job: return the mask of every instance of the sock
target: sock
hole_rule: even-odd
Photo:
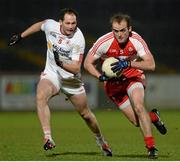
[[[101,144],[104,144],[105,143],[104,138],[103,136],[98,136],[100,137],[96,136],[96,140]]]
[[[155,147],[155,145],[154,138],[151,136],[147,137],[144,137],[144,141],[146,145],[146,148],[149,149],[153,147]]]
[[[50,128],[44,127],[43,126],[44,137],[45,139],[49,139],[52,140],[51,132]]]
[[[155,122],[159,120],[158,116],[153,112],[148,112],[151,120],[153,122]]]

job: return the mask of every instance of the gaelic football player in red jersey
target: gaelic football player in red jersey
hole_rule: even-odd
[[[105,91],[107,95],[117,106],[122,112],[135,126],[139,126],[141,131],[144,138],[145,145],[148,151],[148,158],[157,158],[157,150],[155,146],[155,142],[152,134],[152,130],[151,123],[154,124],[161,134],[166,134],[167,130],[164,124],[161,120],[159,115],[159,111],[154,109],[148,113],[145,107],[144,102],[145,78],[144,71],[148,70],[153,71],[155,70],[155,62],[153,56],[148,47],[146,43],[140,35],[133,31],[130,20],[130,16],[125,14],[118,13],[112,16],[110,21],[112,26],[112,31],[104,35],[97,40],[89,51],[86,58],[84,62],[84,68],[93,76],[99,79],[99,81],[104,82]],[[97,59],[104,60],[109,57],[115,57],[120,60],[110,65],[112,66],[111,70],[115,73],[122,71],[122,75],[117,78],[109,78],[103,73],[101,74],[96,68],[95,63]]]

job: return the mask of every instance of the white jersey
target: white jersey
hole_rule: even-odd
[[[43,30],[45,32],[47,43],[47,54],[46,65],[45,69],[58,73],[60,78],[66,79],[75,78],[77,77],[77,80],[80,76],[80,74],[75,75],[72,73],[71,73],[56,65],[54,57],[53,50],[56,50],[58,53],[61,60],[62,61],[65,63],[71,63],[73,59],[74,60],[79,61],[80,59],[80,55],[83,54],[84,54],[85,44],[85,40],[83,35],[79,28],[77,28],[74,34],[69,36],[63,35],[60,30],[60,23],[51,19],[47,19],[43,25],[42,23],[41,30]]]
[[[80,73],[76,74],[71,73],[60,67],[56,65],[56,63],[54,57],[53,51],[57,52],[61,61],[65,63],[71,64],[72,61],[78,61],[82,59],[80,56],[84,54],[85,44],[85,40],[83,35],[79,28],[76,29],[75,33],[71,34],[73,35],[67,36],[62,34],[60,28],[61,28],[60,23],[55,21],[51,19],[47,19],[43,25],[42,23],[41,30],[45,32],[47,43],[47,52],[46,65],[44,71],[41,75],[41,79],[47,79],[49,80],[56,86],[57,90],[60,90],[67,94],[79,94],[85,92],[85,90],[81,79],[81,75]]]

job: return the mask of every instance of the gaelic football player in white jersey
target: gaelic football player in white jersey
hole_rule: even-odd
[[[154,109],[148,113],[144,105],[144,98],[145,76],[143,70],[155,70],[155,62],[153,56],[149,50],[147,45],[140,35],[133,31],[130,22],[130,16],[123,14],[119,13],[114,15],[111,19],[112,31],[104,35],[97,40],[89,51],[85,60],[84,65],[85,69],[92,75],[97,78],[104,83],[105,91],[108,96],[117,106],[123,113],[135,126],[139,126],[144,138],[145,145],[148,151],[149,158],[157,158],[157,151],[152,133],[151,127],[151,123],[154,124],[161,134],[166,134],[167,131],[163,123],[160,119],[159,112],[155,109]],[[110,65],[113,67],[111,68],[114,73],[117,73],[122,71],[122,75],[118,78],[108,78],[105,73],[101,74],[94,65],[97,59],[103,60],[109,57],[116,57],[119,61]]]
[[[14,35],[10,38],[9,45],[11,46],[17,43],[24,38],[28,36],[41,30],[45,32],[47,43],[47,54],[46,65],[44,70],[41,75],[40,80],[37,86],[37,94],[36,98],[37,102],[37,110],[40,121],[44,135],[45,144],[44,145],[44,149],[47,150],[51,149],[55,147],[55,143],[51,135],[50,114],[50,110],[48,104],[49,99],[61,92],[65,94],[74,106],[77,111],[85,121],[89,127],[91,131],[95,134],[97,144],[99,145],[103,152],[107,156],[112,156],[112,152],[107,143],[102,135],[95,116],[88,107],[87,102],[87,98],[86,94],[81,78],[80,72],[85,46],[85,42],[83,34],[77,26],[77,12],[72,9],[66,8],[61,10],[59,22],[49,19],[39,22],[34,24],[28,28],[23,32],[19,34]]]

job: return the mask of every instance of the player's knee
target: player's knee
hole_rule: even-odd
[[[136,127],[139,127],[140,126],[139,123],[134,123],[135,128]]]
[[[131,121],[131,122],[135,127],[139,127],[139,122],[137,121]]]
[[[44,93],[40,92],[39,91],[36,95],[36,100],[38,105],[39,104],[43,102],[46,102],[46,97]]]
[[[85,120],[89,120],[92,116],[92,113],[89,111],[84,111],[80,112],[81,117]]]
[[[137,115],[138,116],[142,114],[144,109],[144,108],[143,104],[136,104],[134,107],[135,111]]]

